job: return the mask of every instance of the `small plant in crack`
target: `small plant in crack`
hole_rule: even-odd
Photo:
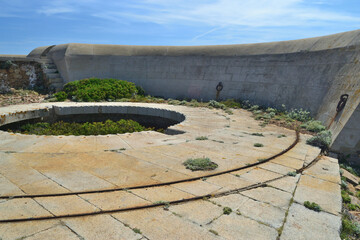
[[[218,166],[219,165],[214,162],[213,162],[208,158],[203,157],[203,158],[190,159],[186,160],[183,164],[186,168],[192,170],[192,171],[209,170],[213,170],[217,168]]]
[[[264,145],[260,143],[256,143],[255,142],[254,147],[264,147]]]
[[[288,172],[287,175],[290,176],[294,177],[298,174],[294,171],[290,172]]]
[[[280,135],[278,135],[277,138],[282,138],[287,136],[283,134],[282,134]]]
[[[228,215],[232,212],[232,209],[229,207],[224,207],[223,210],[223,214]]]
[[[268,159],[264,158],[260,158],[256,160],[261,163],[262,162],[266,161]]]
[[[208,231],[215,235],[219,235],[217,231],[211,229]]]
[[[205,136],[199,136],[201,137],[197,137],[196,140],[207,140],[209,139]]]
[[[314,202],[310,203],[309,201],[305,201],[304,204],[305,207],[309,209],[313,210],[317,212],[320,212],[321,211],[321,207],[316,203]]]
[[[263,137],[265,136],[261,133],[253,133],[250,135]]]
[[[133,228],[133,231],[138,234],[142,234],[141,230],[137,228]]]

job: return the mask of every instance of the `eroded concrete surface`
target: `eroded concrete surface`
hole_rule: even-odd
[[[341,204],[339,167],[336,159],[323,157],[302,173],[293,177],[286,175],[307,165],[319,155],[320,149],[305,144],[308,135],[300,135],[300,141],[295,147],[283,155],[254,167],[193,181],[148,188],[109,192],[50,197],[0,199],[0,220],[25,218],[48,217],[70,214],[89,213],[139,206],[146,206],[160,201],[168,202],[212,194],[210,198],[158,207],[91,216],[11,223],[0,223],[0,239],[196,239],[338,239],[341,225]],[[153,104],[119,103],[100,103],[104,105],[128,105],[170,109],[184,114],[187,120],[173,127],[186,133],[172,136],[155,132],[144,132],[128,134],[100,136],[33,136],[0,132],[0,196],[76,192],[138,186],[175,181],[246,166],[277,154],[292,144],[297,137],[294,131],[271,125],[262,128],[245,110],[235,110],[233,115],[226,114],[222,110]],[[220,166],[215,170],[208,172],[192,172],[181,165],[187,158],[208,157]],[[48,103],[0,108],[0,114],[49,107],[54,104]],[[324,210],[318,213],[303,207],[303,201],[317,202]],[[223,207],[230,207],[233,211],[228,215],[223,213]],[[60,106],[80,105],[75,103],[55,103]],[[264,182],[268,185],[259,187],[251,187]],[[208,140],[195,140],[201,136],[206,136]],[[262,143],[264,147],[254,147],[254,143]],[[253,133],[262,133],[264,137],[251,135]],[[83,106],[92,106],[97,104],[90,103]]]

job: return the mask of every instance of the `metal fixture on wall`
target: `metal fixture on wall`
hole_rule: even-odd
[[[216,92],[217,90],[216,97],[217,102],[219,99],[219,95],[221,90],[222,92],[223,86],[222,82],[219,82],[217,86],[216,87]]]

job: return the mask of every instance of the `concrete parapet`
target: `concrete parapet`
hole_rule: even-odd
[[[117,45],[83,44],[74,43],[43,47],[33,50],[27,57],[41,56],[44,51],[48,51],[47,56],[53,60],[64,80],[64,83],[89,77],[108,78],[115,78],[130,81],[143,87],[148,94],[170,98],[190,98],[206,100],[215,99],[217,83],[222,82],[224,87],[220,94],[221,99],[232,98],[246,100],[262,105],[278,107],[284,104],[289,108],[302,108],[311,111],[314,117],[321,120],[325,125],[329,125],[336,113],[336,106],[342,94],[349,94],[349,98],[345,109],[339,114],[330,128],[333,133],[335,140],[351,118],[360,101],[360,30],[326,36],[290,41],[253,44],[206,46],[133,46]],[[360,133],[357,128],[355,132],[359,137]]]

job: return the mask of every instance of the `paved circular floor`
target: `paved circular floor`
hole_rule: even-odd
[[[339,168],[336,159],[322,157],[296,176],[286,175],[308,165],[319,155],[320,149],[305,144],[308,135],[300,135],[300,141],[289,151],[267,162],[261,162],[289,148],[296,141],[296,132],[271,125],[263,127],[251,117],[251,113],[243,110],[233,110],[234,114],[229,116],[223,110],[156,104],[132,103],[48,103],[13,106],[0,108],[0,116],[13,116],[15,112],[24,113],[55,106],[61,108],[80,107],[89,108],[101,106],[132,106],[171,110],[184,114],[187,119],[170,128],[184,133],[169,135],[151,131],[127,134],[99,136],[38,136],[0,132],[0,219],[0,237],[4,239],[59,239],[278,239],[338,239],[341,223],[341,205]],[[220,166],[214,171],[189,171],[182,164],[187,158],[208,157]],[[317,202],[324,210],[319,213],[307,209],[302,205],[304,201]],[[89,214],[94,216],[68,217],[46,220],[36,220],[43,217],[53,218],[66,215]],[[145,208],[137,210],[106,212],[141,206]],[[223,207],[230,207],[233,211],[228,215],[223,213]],[[193,178],[215,173],[219,175],[193,180]],[[5,223],[15,219],[34,219],[29,221]],[[57,196],[40,196],[46,194],[63,194],[71,195]],[[177,204],[170,203],[182,199],[191,200]],[[264,147],[254,147],[254,143],[262,143]],[[154,204],[169,203],[162,206],[150,207]],[[208,140],[195,140],[203,135]],[[117,191],[97,192],[112,189],[122,189]],[[205,199],[192,200],[202,196],[209,196]],[[26,197],[26,195],[40,195],[36,197]],[[181,180],[185,182],[166,184]],[[161,184],[155,187],[143,186]],[[238,168],[243,169],[223,173]]]

